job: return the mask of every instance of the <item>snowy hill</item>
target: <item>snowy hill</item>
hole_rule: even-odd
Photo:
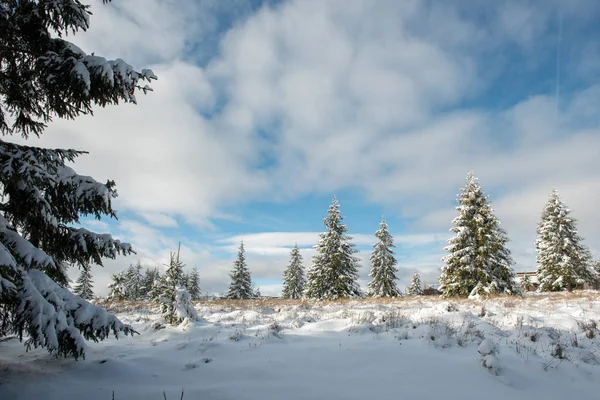
[[[141,335],[89,345],[87,360],[55,359],[42,350],[26,352],[16,339],[0,342],[0,399],[49,399],[83,398],[92,400],[117,399],[160,399],[164,390],[168,399],[179,399],[183,388],[185,399],[422,399],[440,397],[447,399],[529,399],[600,398],[597,384],[600,380],[600,295],[590,292],[577,295],[532,295],[523,299],[501,298],[483,301],[446,301],[425,297],[410,299],[329,303],[288,302],[279,300],[240,302],[205,302],[197,305],[201,322],[186,321],[177,327],[163,326],[158,313],[144,307],[119,313],[121,320],[132,325]]]

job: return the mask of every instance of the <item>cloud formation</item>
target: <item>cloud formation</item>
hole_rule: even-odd
[[[122,57],[139,68],[152,67],[159,77],[151,94],[138,97],[138,104],[96,110],[95,116],[54,122],[40,140],[29,140],[30,144],[78,148],[91,151],[75,164],[78,171],[101,180],[116,179],[120,195],[116,207],[131,218],[112,228],[115,234],[134,243],[147,263],[161,263],[183,237],[189,262],[203,268],[208,288],[225,286],[231,260],[226,259],[244,236],[250,257],[255,257],[257,277],[277,280],[293,240],[308,248],[316,241],[316,232],[245,234],[220,231],[221,238],[205,243],[183,229],[185,225],[204,232],[219,232],[219,221],[245,218],[231,209],[256,202],[290,203],[304,196],[351,189],[364,195],[369,203],[389,207],[407,223],[395,241],[414,247],[404,265],[409,269],[421,268],[429,281],[436,276],[443,240],[455,212],[452,203],[469,169],[478,175],[512,241],[511,246],[521,269],[534,267],[533,239],[540,211],[552,186],[557,187],[580,221],[580,230],[596,256],[600,254],[599,219],[593,205],[600,196],[600,113],[600,88],[592,79],[600,70],[599,46],[592,22],[600,9],[597,1],[502,2],[360,1],[287,1],[255,7],[251,1],[134,0],[103,5],[97,0],[93,2],[92,30],[73,39],[84,49],[108,57]],[[556,86],[556,45],[560,45],[561,86]],[[357,244],[370,245],[370,232],[354,234]],[[107,262],[109,272],[129,261]],[[108,276],[102,271],[97,279],[104,283]],[[166,230],[179,230],[177,240]]]

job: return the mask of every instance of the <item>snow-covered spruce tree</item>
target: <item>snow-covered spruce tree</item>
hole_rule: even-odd
[[[188,274],[184,272],[182,274],[181,282],[180,280],[180,285],[186,288],[186,290],[187,290],[189,279],[190,278]]]
[[[520,281],[520,284],[522,288],[524,291],[528,291],[532,286],[533,285],[531,279],[529,275],[523,275],[523,276]]]
[[[395,297],[402,296],[396,285],[397,277],[397,270],[396,266],[397,262],[394,256],[393,247],[394,247],[393,238],[389,232],[386,221],[382,220],[380,224],[380,229],[374,234],[378,241],[373,247],[374,249],[370,257],[371,265],[370,277],[373,279],[368,285],[369,289],[369,295],[375,297]]]
[[[449,245],[445,249],[449,254],[443,258],[444,264],[440,278],[441,285],[440,290],[444,297],[480,295],[498,293],[516,294],[520,292],[512,267],[513,261],[509,250],[506,246],[509,240],[504,230],[500,227],[500,223],[494,214],[492,208],[478,182],[477,178],[470,172],[467,176],[467,182],[458,198],[459,205],[456,209],[460,213],[453,221],[454,227],[450,230],[457,235],[448,240]]]
[[[252,282],[252,298],[254,299],[258,299],[262,297],[261,290],[260,292],[260,287],[254,282]]]
[[[186,318],[195,321],[199,319],[197,312],[192,303],[192,299],[190,294],[184,286],[178,286],[176,292],[174,305],[175,307],[175,321],[182,322]]]
[[[109,292],[108,299],[115,300],[128,300],[127,283],[124,271],[120,271],[111,275],[112,282],[108,286]]]
[[[186,282],[186,288],[190,295],[192,300],[196,301],[199,300],[201,292],[199,282],[199,276],[197,268],[194,267],[191,272],[188,276]]]
[[[142,298],[150,300],[156,300],[157,295],[153,297],[153,293],[156,291],[154,287],[159,285],[160,279],[160,274],[159,269],[155,267],[156,268],[147,268],[145,272],[144,271],[142,290]]]
[[[125,273],[125,282],[127,289],[128,299],[136,301],[141,299],[142,295],[143,285],[144,285],[143,281],[142,268],[141,264],[139,261],[134,266],[132,263]]]
[[[89,268],[82,268],[79,276],[76,282],[73,292],[80,297],[85,300],[92,300],[94,297],[92,276],[90,272]]]
[[[302,263],[302,256],[296,244],[292,250],[290,256],[290,263],[283,273],[283,283],[282,298],[287,299],[298,299],[302,297],[304,288],[306,281],[304,273],[304,269]]]
[[[570,216],[570,209],[561,201],[557,191],[553,190],[543,211],[537,229],[538,237],[536,241],[537,259],[537,275],[539,283],[538,291],[559,291],[566,290],[570,291],[587,282],[593,284],[594,274],[591,268],[592,257],[588,248],[581,244],[582,240],[577,231],[576,220]]]
[[[246,263],[244,245],[242,240],[239,247],[238,256],[234,264],[234,268],[230,274],[231,282],[226,297],[229,299],[248,299],[254,297],[251,274]]]
[[[419,275],[418,272],[415,272],[412,277],[411,283],[408,289],[408,294],[412,296],[416,296],[423,295],[423,286]]]
[[[177,297],[179,292],[186,289],[182,283],[184,264],[179,260],[179,251],[176,257],[172,252],[170,255],[170,260],[163,278],[160,283],[158,301],[160,305],[162,315],[166,322],[170,324],[177,324],[181,322],[183,318],[178,313],[178,304]]]
[[[595,280],[595,286],[594,286],[596,290],[600,289],[600,259],[599,259],[595,262],[594,266]]]
[[[321,234],[319,242],[315,247],[316,253],[313,257],[312,264],[307,273],[308,278],[305,290],[305,297],[319,299],[331,299],[363,296],[357,282],[358,277],[359,259],[353,256],[357,251],[352,243],[350,243],[351,237],[346,235],[347,228],[342,222],[343,218],[340,212],[338,202],[335,195],[328,211],[328,216],[323,220],[327,231]]]
[[[0,335],[14,333],[20,338],[27,337],[26,348],[41,347],[58,356],[84,357],[85,340],[99,341],[111,335],[134,334],[133,330],[104,309],[93,305],[68,291],[66,267],[72,265],[89,269],[92,264],[102,264],[102,258],[114,258],[118,255],[133,253],[130,245],[76,226],[81,215],[117,217],[110,201],[117,195],[114,182],[100,183],[90,177],[79,175],[65,163],[73,163],[83,151],[30,147],[0,140],[0,277]],[[76,0],[5,0],[0,3],[0,120],[0,131],[4,136],[18,134],[26,138],[32,134],[39,136],[54,117],[73,119],[82,114],[91,114],[93,105],[104,106],[121,102],[135,102],[135,89],[149,90],[148,86],[140,87],[139,82],[156,78],[150,70],[136,71],[121,59],[110,61],[96,55],[89,55],[61,37],[69,32],[89,29],[89,7]]]

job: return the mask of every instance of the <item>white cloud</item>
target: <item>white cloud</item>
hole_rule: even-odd
[[[164,263],[181,238],[166,237],[158,228],[175,228],[187,222],[208,230],[216,218],[239,219],[240,215],[228,215],[228,207],[258,200],[292,201],[303,195],[350,189],[362,191],[370,202],[394,208],[398,214],[416,222],[395,239],[400,247],[438,246],[455,213],[452,202],[468,170],[475,170],[513,240],[515,257],[523,267],[533,265],[532,242],[537,218],[549,189],[555,184],[580,220],[581,232],[597,255],[600,245],[595,229],[599,222],[591,200],[598,197],[600,177],[600,119],[597,112],[600,86],[577,87],[563,96],[557,113],[553,79],[544,90],[503,109],[485,107],[488,99],[502,94],[490,92],[504,68],[516,68],[509,56],[517,51],[526,63],[522,70],[535,68],[543,52],[555,49],[557,10],[562,13],[566,30],[592,23],[597,1],[582,0],[579,5],[558,0],[542,4],[511,1],[503,4],[412,1],[288,1],[250,14],[247,1],[130,1],[101,6],[99,0],[94,2],[91,31],[74,38],[84,49],[109,57],[122,57],[140,68],[152,66],[159,77],[152,93],[138,98],[139,104],[98,109],[95,116],[54,122],[40,140],[30,139],[27,144],[90,150],[76,163],[76,169],[99,180],[116,179],[120,195],[115,207],[135,213],[154,227],[136,221],[121,221],[116,234],[132,242],[140,250],[139,257],[149,263]],[[317,242],[317,232],[278,232],[233,236],[216,245],[233,255],[242,237],[258,278],[273,279],[279,277],[294,242],[305,248]],[[202,269],[207,287],[216,289],[226,284],[231,262],[214,256],[215,248],[183,237],[188,261]],[[439,256],[414,250],[401,268],[422,270],[430,280],[439,265]],[[213,36],[225,25],[218,17],[226,2],[240,18],[224,36]],[[568,73],[581,74],[586,82],[597,64],[592,56]],[[598,55],[596,41],[566,44],[583,47],[581,54]],[[356,245],[371,246],[372,235],[354,234]],[[196,53],[197,45],[218,50],[218,54]],[[109,272],[127,262],[106,263]],[[481,106],[468,107],[476,99],[484,100]],[[265,154],[273,162],[262,168]],[[196,59],[208,60],[207,65],[195,64]]]
[[[176,219],[168,215],[160,213],[140,213],[140,216],[149,223],[154,226],[161,227],[177,227],[178,225]]]

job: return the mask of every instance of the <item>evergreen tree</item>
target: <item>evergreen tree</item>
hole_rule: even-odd
[[[359,259],[353,256],[357,251],[350,242],[352,238],[346,235],[347,228],[342,222],[343,218],[340,212],[337,200],[334,196],[328,211],[328,217],[323,220],[327,231],[321,234],[319,242],[315,247],[316,253],[313,257],[313,263],[308,272],[308,280],[306,285],[305,294],[308,298],[323,299],[331,299],[353,297],[358,297],[362,295],[357,282],[358,277]]]
[[[412,296],[416,296],[423,295],[423,288],[421,280],[419,274],[415,272],[412,277],[411,283],[408,289],[408,294]]]
[[[160,294],[158,298],[160,305],[162,315],[168,324],[177,324],[181,322],[183,318],[177,314],[177,308],[178,304],[177,299],[177,293],[185,289],[182,284],[183,272],[184,264],[179,260],[179,251],[176,257],[172,252],[170,255],[170,260],[160,286]]]
[[[200,299],[200,294],[201,292],[199,284],[199,277],[197,268],[194,267],[191,272],[188,276],[186,288],[189,293],[191,297],[191,300],[196,301]]]
[[[127,281],[124,272],[120,270],[120,272],[111,275],[112,283],[108,286],[109,290],[108,298],[115,300],[124,300],[128,299],[127,286]]]
[[[84,356],[85,340],[100,341],[112,334],[134,334],[133,330],[103,308],[94,306],[68,290],[67,265],[72,264],[88,270],[92,264],[102,265],[102,258],[114,258],[132,253],[132,247],[109,236],[77,227],[81,215],[117,217],[110,201],[117,195],[114,181],[101,183],[88,176],[78,175],[69,165],[84,151],[31,147],[0,140],[0,336],[12,333],[21,339],[26,338],[26,348],[41,347],[56,355],[77,357]],[[54,117],[72,119],[83,114],[91,114],[94,105],[104,106],[121,102],[135,102],[135,89],[150,90],[139,84],[156,78],[150,70],[137,71],[121,59],[111,61],[94,54],[89,55],[63,38],[68,33],[89,29],[89,7],[76,0],[4,0],[0,4],[0,133],[4,136],[18,134],[27,139],[31,134],[39,136]]]
[[[174,321],[181,322],[186,318],[190,319],[194,321],[199,319],[197,312],[192,303],[191,295],[184,286],[178,286],[175,294],[174,311],[175,316]]]
[[[457,235],[448,240],[449,245],[444,249],[451,254],[442,258],[446,265],[442,269],[440,280],[441,285],[440,290],[444,297],[458,296],[463,297],[480,294],[499,293],[517,294],[519,290],[512,267],[513,261],[506,245],[509,240],[495,215],[475,176],[470,172],[467,176],[467,182],[458,198],[459,205],[456,209],[460,213],[453,221],[454,227],[450,230]]]
[[[180,282],[181,286],[185,287],[187,291],[190,277],[188,273],[183,272],[182,277]]]
[[[543,211],[537,229],[538,237],[536,241],[537,259],[538,266],[537,273],[539,284],[538,291],[552,291],[573,290],[579,285],[586,283],[593,283],[594,275],[590,267],[592,258],[588,248],[581,244],[582,240],[577,231],[576,220],[570,216],[570,209],[561,201],[557,191],[553,190]]]
[[[396,266],[397,262],[394,256],[393,248],[394,247],[393,239],[388,229],[386,221],[382,220],[380,224],[380,229],[374,234],[378,241],[375,245],[370,259],[371,263],[371,267],[370,276],[373,280],[367,285],[370,289],[369,294],[374,297],[395,297],[402,296],[396,285],[397,275],[396,277],[397,270]]]
[[[520,283],[523,290],[528,291],[530,287],[531,288],[533,284],[532,285],[531,279],[529,275],[524,275],[522,278]]]
[[[298,299],[302,297],[303,292],[306,281],[304,274],[304,269],[302,263],[302,257],[298,248],[297,243],[291,251],[291,255],[290,263],[284,272],[283,279],[283,285],[282,298],[289,299]]]
[[[152,301],[160,303],[160,299],[162,295],[164,288],[167,286],[166,277],[163,273],[163,275],[158,274],[156,278],[152,283],[148,292],[148,299]]]
[[[85,300],[92,300],[94,297],[92,276],[89,269],[82,268],[79,276],[76,282],[76,286],[74,288],[74,293],[80,297]]]
[[[125,274],[125,278],[126,284],[127,289],[128,299],[136,301],[142,299],[143,285],[144,285],[142,271],[142,267],[140,262],[138,261],[136,265],[130,265]]]
[[[254,296],[252,285],[252,281],[250,272],[246,264],[244,246],[242,241],[239,246],[238,257],[234,264],[234,268],[230,274],[231,282],[226,297],[230,299],[248,299]]]
[[[142,288],[142,297],[146,299],[155,300],[152,295],[154,291],[153,289],[159,284],[160,278],[160,274],[159,269],[155,267],[156,268],[147,268],[142,279],[143,283]]]
[[[254,281],[252,284],[252,298],[257,299],[261,298],[262,296],[260,289],[260,288]]]
[[[598,259],[595,263],[593,269],[593,270],[595,277],[594,287],[596,290],[600,289],[600,259]]]

